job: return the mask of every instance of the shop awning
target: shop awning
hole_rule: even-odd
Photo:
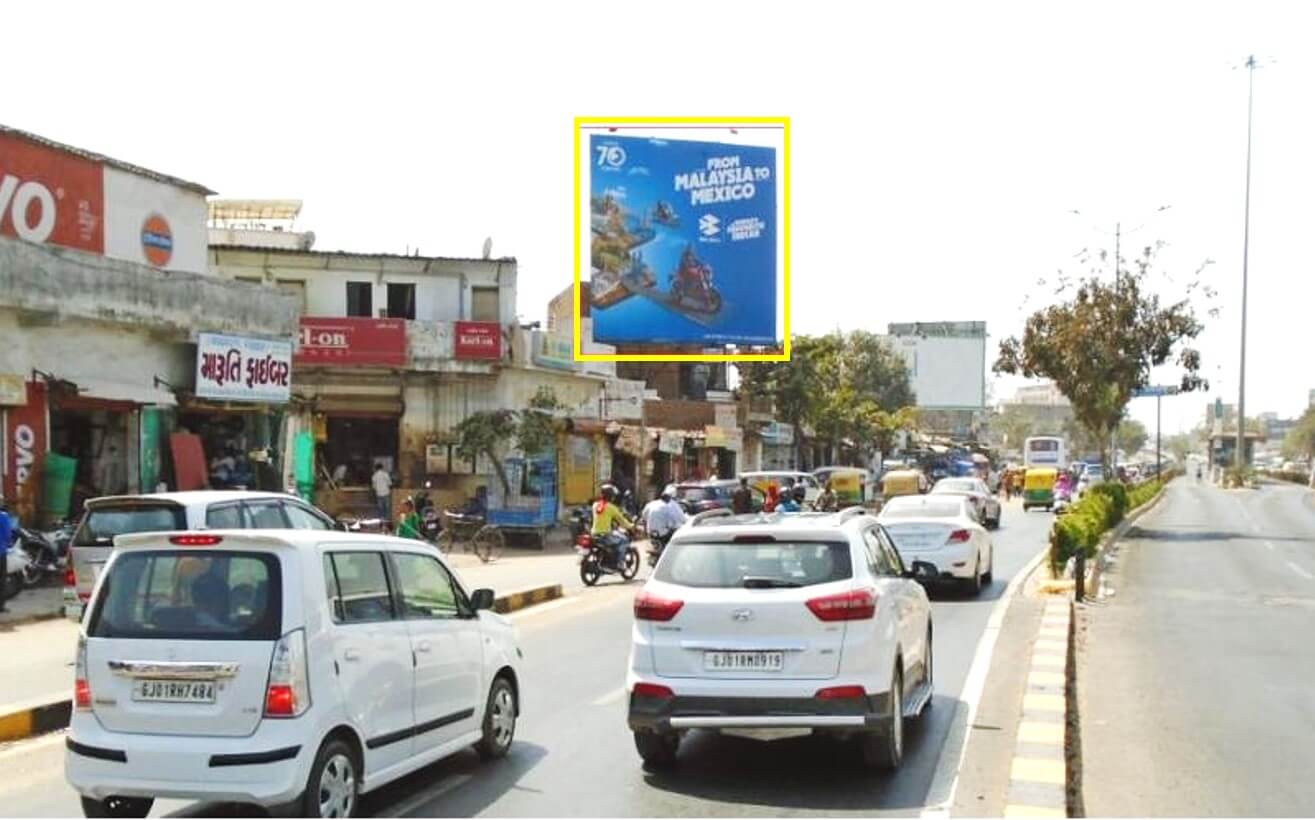
[[[59,399],[59,405],[72,409],[81,406],[91,408],[102,405],[106,402],[125,405],[132,404],[170,406],[176,406],[177,400],[172,392],[145,384],[116,382],[107,380],[77,379],[75,383],[78,389],[78,395]]]
[[[582,435],[597,435],[606,434],[608,431],[609,422],[603,420],[592,418],[569,418],[568,421],[570,432]]]

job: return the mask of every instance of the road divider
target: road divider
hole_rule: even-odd
[[[1071,605],[1066,598],[1051,597],[1047,600],[1031,655],[1031,666],[1027,679],[1013,757],[1010,768],[1008,791],[1003,816],[1008,817],[1068,817],[1069,803],[1068,797],[1069,769],[1066,743],[1070,676],[1068,672],[1071,647]]]
[[[495,600],[493,610],[501,614],[508,614],[522,609],[549,601],[562,598],[563,594],[562,583],[527,588],[498,596]]]

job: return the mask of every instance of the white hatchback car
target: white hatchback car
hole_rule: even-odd
[[[485,758],[504,756],[512,743],[520,702],[520,653],[513,625],[492,611],[492,590],[468,591],[432,546],[378,535],[287,530],[162,533],[121,536],[94,590],[78,643],[73,711],[66,742],[65,771],[88,816],[145,816],[156,797],[252,803],[310,817],[351,816],[362,794],[473,744]]]
[[[960,582],[973,594],[979,593],[983,586],[993,580],[993,545],[987,531],[979,522],[971,499],[963,495],[944,493],[921,496],[903,496],[890,499],[877,517],[904,556],[934,565],[941,579]]]
[[[735,516],[720,510],[699,515],[674,535],[634,604],[635,621],[627,685],[630,695],[628,720],[639,754],[651,767],[673,764],[682,733],[696,728],[769,738],[820,731],[862,737],[865,761],[877,768],[896,769],[903,758],[903,720],[920,715],[932,698],[932,626],[930,606],[918,576],[935,578],[934,567],[923,564],[909,571],[879,523],[859,507],[835,513],[760,514]]]

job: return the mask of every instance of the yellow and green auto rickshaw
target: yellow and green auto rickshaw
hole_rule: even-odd
[[[882,479],[882,494],[884,499],[888,500],[893,497],[919,494],[924,491],[925,477],[918,470],[892,470],[884,475]]]
[[[1052,510],[1055,502],[1055,487],[1059,471],[1053,468],[1028,468],[1024,476],[1023,495],[1023,507],[1025,511],[1033,507],[1043,507],[1048,510]]]

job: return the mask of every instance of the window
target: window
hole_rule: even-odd
[[[273,554],[191,550],[130,552],[117,557],[104,581],[104,588],[89,625],[91,637],[178,640],[276,640],[281,633],[281,584],[278,561]]]
[[[500,322],[499,299],[499,289],[495,287],[471,287],[471,321]]]
[[[332,608],[336,621],[348,623],[374,622],[393,619],[395,614],[382,554],[375,552],[331,553],[332,576],[336,586],[337,601]],[[329,596],[332,601],[335,597],[334,588],[331,584]],[[333,583],[326,574],[326,585]]]
[[[236,503],[231,503],[220,505],[213,505],[208,508],[206,518],[206,527],[212,529],[242,529],[246,527],[240,504]]]
[[[247,511],[251,518],[251,527],[257,529],[285,529],[289,526],[281,511],[281,503],[272,499],[271,501],[251,502],[245,504]]]
[[[323,517],[300,505],[292,503],[284,503],[284,512],[293,529],[316,530],[329,530],[332,526]]]
[[[879,527],[876,530],[879,541],[891,565],[897,575],[903,575],[906,569],[903,563],[902,558],[889,535],[885,530]]]
[[[436,559],[427,556],[404,553],[393,553],[403,605],[404,617],[412,618],[457,617],[462,614],[462,608],[451,576]]]
[[[372,293],[373,287],[371,282],[346,282],[347,316],[352,317],[369,317],[373,316]]]
[[[874,574],[881,576],[892,576],[897,574],[895,568],[880,539],[878,532],[875,528],[863,531],[863,538],[870,566]]]
[[[84,518],[72,541],[74,546],[110,546],[115,536],[129,533],[180,531],[188,528],[183,508],[175,504],[130,504],[123,506],[98,506],[91,509]]]
[[[849,546],[845,543],[818,542],[772,543],[687,543],[670,544],[666,550],[672,554],[663,558],[653,576],[663,582],[701,588],[723,588],[753,586],[774,587],[802,587],[852,578],[852,566]]]
[[[389,318],[397,318],[411,320],[415,320],[415,285],[408,283],[387,283],[387,310]]]

